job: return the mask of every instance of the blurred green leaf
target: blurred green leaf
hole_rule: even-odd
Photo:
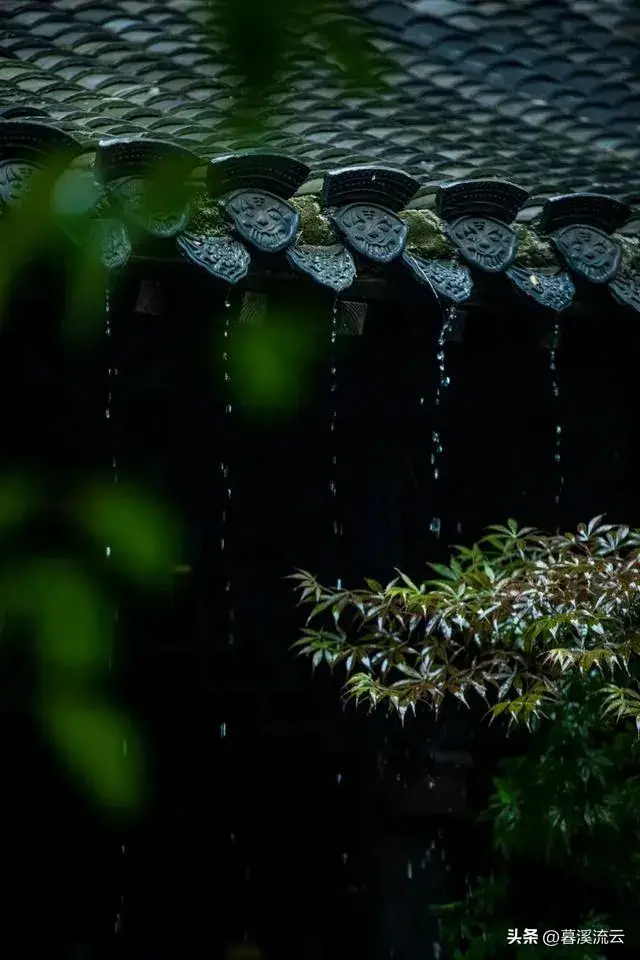
[[[113,614],[98,586],[90,581],[79,566],[68,561],[39,559],[26,564],[9,578],[6,589],[0,593],[0,599],[8,600],[9,612],[28,620],[33,626],[38,652],[44,669],[85,670],[107,664],[113,623]]]
[[[107,271],[100,261],[99,234],[87,230],[83,244],[78,249],[74,258],[72,267],[68,274],[66,308],[63,315],[61,333],[71,343],[83,345],[90,340],[94,340],[104,333],[105,321],[105,308],[107,285]]]
[[[113,564],[126,575],[147,585],[160,584],[168,578],[179,559],[180,541],[178,526],[169,512],[141,491],[131,487],[96,484],[81,493],[74,507],[75,517],[95,539],[101,545],[109,549]]]
[[[372,42],[370,26],[342,0],[272,0],[268,4],[258,0],[209,0],[211,15],[208,27],[218,41],[225,45],[218,55],[236,78],[232,109],[226,119],[234,126],[252,127],[254,135],[269,114],[268,106],[271,95],[283,86],[282,74],[294,63],[309,64],[310,69],[327,68],[338,75],[341,86],[347,90],[370,88],[377,84],[386,62],[385,58]]]
[[[0,261],[0,316],[1,318],[9,291],[25,265],[38,256],[46,249],[55,251],[60,238],[55,229],[50,200],[53,186],[60,173],[61,158],[53,157],[49,166],[38,170],[29,178],[28,187],[21,200],[15,207],[6,209],[5,214],[0,220],[0,247],[2,254]]]
[[[295,323],[295,318],[283,315],[267,326],[248,326],[235,329],[230,354],[231,380],[234,391],[244,409],[254,414],[280,414],[298,409],[308,396],[309,367],[314,355],[315,339],[303,323]]]
[[[14,474],[0,478],[0,532],[9,527],[21,524],[29,515],[33,511],[37,501],[38,490],[34,480],[22,474]]]
[[[43,701],[41,708],[41,719],[45,733],[68,766],[69,770],[100,803],[113,812],[132,813],[138,808],[143,798],[142,755],[130,722],[125,715],[114,708],[101,702],[83,702],[72,698],[54,694]]]

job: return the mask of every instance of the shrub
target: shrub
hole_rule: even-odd
[[[515,521],[489,527],[484,537],[471,547],[454,545],[450,565],[429,564],[436,577],[417,584],[402,572],[387,587],[368,579],[364,590],[327,589],[305,570],[294,574],[301,604],[311,608],[302,636],[294,645],[301,654],[310,656],[313,664],[344,665],[348,673],[345,696],[397,711],[402,719],[421,703],[437,711],[447,694],[467,705],[475,698],[483,698],[492,719],[501,714],[530,728],[560,701],[566,681],[594,670],[599,677],[600,716],[611,719],[633,718],[640,731],[640,693],[633,679],[633,665],[640,650],[639,610],[640,578],[640,531],[624,526],[605,524],[599,516],[573,533],[546,535],[532,528],[519,529]]]

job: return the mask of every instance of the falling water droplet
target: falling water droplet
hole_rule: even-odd
[[[226,738],[227,732],[227,727],[226,722],[222,722],[220,725],[220,738]]]
[[[348,859],[348,854],[347,852],[343,852],[342,857],[342,863],[345,864],[347,863]]]
[[[111,547],[106,545],[105,550],[106,557],[110,557],[111,555]]]
[[[413,877],[413,869],[411,861],[409,861],[407,865],[407,875],[408,879],[412,879]]]
[[[456,310],[454,306],[450,306],[443,310],[441,324],[437,344],[438,379],[435,398],[436,417],[441,406],[444,392],[451,386],[451,379],[446,370],[446,353],[445,344],[450,335],[456,316]],[[430,460],[432,468],[432,476],[436,490],[441,478],[440,461],[443,454],[443,446],[437,423],[432,431]],[[430,531],[437,539],[441,536],[441,518],[434,517],[431,521],[429,527]],[[419,403],[423,405],[424,397]]]
[[[557,361],[557,354],[560,338],[560,320],[556,316],[551,336],[551,343],[549,353],[549,368],[551,380],[551,389],[556,415],[558,417],[559,409],[560,382]],[[562,473],[562,426],[556,422],[554,434],[553,460],[556,466],[556,488],[554,496],[554,506],[559,507],[562,496],[564,484],[564,477]],[[560,532],[558,526],[555,532]]]
[[[342,781],[343,777],[344,776],[340,773],[339,772],[336,776],[336,781],[338,785],[340,785]]]
[[[332,308],[330,335],[330,365],[329,369],[330,379],[331,408],[330,417],[330,433],[335,435],[337,426],[337,405],[338,373],[336,357],[336,347],[338,331],[338,315],[339,307],[338,298],[334,297]],[[334,503],[334,510],[338,510],[337,501],[338,492],[337,475],[337,466],[338,460],[336,447],[332,441],[331,460],[331,469],[328,487]],[[343,533],[342,523],[335,512],[331,522],[334,537],[337,544]],[[341,590],[341,580],[337,578],[337,588]]]
[[[230,842],[234,843],[236,838],[236,837],[235,833],[230,833]]]

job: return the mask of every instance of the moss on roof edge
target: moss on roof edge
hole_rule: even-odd
[[[408,227],[407,251],[425,259],[459,259],[459,255],[454,245],[447,236],[445,223],[433,211],[412,208],[399,212]],[[339,242],[339,238],[329,219],[322,211],[317,196],[309,194],[295,197],[290,202],[299,212],[301,220],[300,241],[311,245],[326,246]],[[518,249],[515,265],[528,268],[564,268],[548,240],[524,225],[516,224],[514,228],[518,239]],[[228,222],[215,201],[204,192],[194,198],[190,229],[203,235],[222,235],[228,231]],[[627,266],[640,266],[640,246],[637,240],[616,235],[623,249],[623,260]]]

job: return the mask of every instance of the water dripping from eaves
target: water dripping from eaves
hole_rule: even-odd
[[[337,344],[339,320],[338,314],[339,310],[338,297],[333,298],[330,331],[329,390],[330,394],[330,462],[329,481],[328,485],[332,506],[331,529],[336,546],[335,555],[338,562],[340,540],[343,535],[343,525],[339,514],[338,497],[338,481],[337,428],[338,414],[337,397],[338,389]],[[336,589],[342,589],[342,580],[337,576],[336,583]]]
[[[431,436],[431,451],[430,460],[432,476],[434,487],[434,498],[437,502],[441,471],[440,467],[444,450],[440,430],[441,408],[445,391],[451,386],[451,379],[447,371],[446,360],[446,343],[450,336],[456,316],[456,308],[451,304],[442,311],[441,324],[437,344],[437,380],[434,417],[435,421]],[[429,526],[430,532],[438,539],[441,534],[441,518],[435,515],[431,520]],[[420,405],[424,405],[424,397],[420,398]]]
[[[113,393],[119,372],[109,356],[108,361],[107,374],[108,382],[107,399],[104,416],[106,420],[110,421],[109,442],[113,445],[113,433],[111,427],[113,426],[112,413]],[[108,353],[111,354],[113,348],[111,340],[112,334],[112,306],[110,286],[108,281],[105,292],[105,325],[104,330]],[[122,894],[119,899],[119,905],[114,922],[114,930],[117,937],[121,934],[123,927],[124,897]],[[111,480],[114,485],[118,485],[118,466],[116,452],[112,445],[109,458],[111,473]],[[110,673],[113,669],[113,659],[115,638],[112,637],[109,650],[108,667]],[[114,605],[113,612],[114,635],[119,621],[119,608]],[[124,757],[128,757],[128,741],[124,738],[121,742],[121,752]],[[112,557],[112,545],[107,543],[104,547],[106,559],[110,561]],[[126,844],[120,844],[120,853],[123,863],[126,859],[127,849]]]
[[[222,362],[224,413],[225,422],[223,435],[228,443],[231,433],[233,407],[231,401],[230,392],[232,379],[230,369],[231,302],[229,288],[224,304],[225,309],[224,320]],[[226,553],[229,523],[229,515],[232,498],[232,489],[229,464],[225,458],[220,464],[220,474],[222,482],[222,498],[220,536],[220,548],[221,554]],[[226,605],[227,625],[227,645],[231,647],[235,645],[235,612],[233,603],[231,578],[227,575],[224,588]]]
[[[562,448],[563,430],[559,418],[560,377],[557,365],[557,355],[560,339],[560,319],[556,317],[552,331],[549,353],[549,369],[553,409],[554,409],[553,450],[554,474],[554,505],[557,509],[561,502],[565,480],[562,465]]]

